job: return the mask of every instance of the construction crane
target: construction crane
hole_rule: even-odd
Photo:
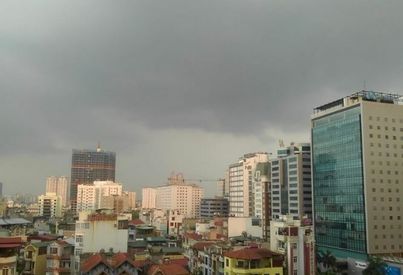
[[[168,177],[168,184],[170,185],[185,184],[186,182],[190,183],[191,182],[206,183],[213,182],[217,184],[221,183],[223,185],[218,188],[222,189],[220,191],[220,193],[224,194],[225,192],[225,183],[226,185],[225,179],[221,178],[217,179],[194,179],[184,178],[183,174],[181,173],[176,173],[172,172],[170,177]]]

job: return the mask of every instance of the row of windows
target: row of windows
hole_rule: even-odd
[[[398,120],[397,118],[392,118],[384,117],[383,120],[384,122],[388,122],[390,118],[390,120],[391,122],[396,123]],[[374,118],[373,116],[369,116],[369,120],[373,121],[371,120],[381,121],[382,119],[382,118],[378,116]],[[399,119],[400,124],[401,123],[403,123],[403,119]]]
[[[397,246],[396,244],[396,246],[393,244],[389,246],[385,245],[382,245],[382,247],[384,250],[389,249],[394,250],[396,247],[396,250],[398,246],[400,248],[398,249],[403,249],[403,245],[399,245]],[[379,248],[380,250],[379,245],[375,245],[375,250],[379,250]]]

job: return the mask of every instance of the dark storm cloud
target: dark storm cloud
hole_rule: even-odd
[[[37,1],[33,2],[3,1],[0,5],[0,115],[1,137],[0,150],[2,154],[24,153],[66,152],[67,148],[92,145],[99,139],[114,146],[114,150],[122,150],[147,143],[151,130],[199,130],[217,134],[241,136],[260,136],[270,128],[285,133],[308,132],[310,113],[315,106],[361,89],[365,80],[369,89],[397,91],[402,90],[403,56],[403,20],[400,15],[403,5],[401,1],[270,1],[249,0],[203,1],[99,1]]]

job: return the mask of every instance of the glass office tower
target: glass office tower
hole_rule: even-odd
[[[400,194],[402,190],[403,160],[403,106],[398,95],[362,91],[347,97],[316,108],[312,117],[312,172],[314,203],[314,218],[315,234],[317,249],[324,252],[329,251],[338,258],[366,259],[367,255],[398,255],[403,252],[402,225]]]

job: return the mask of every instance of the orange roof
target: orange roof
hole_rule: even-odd
[[[244,248],[239,250],[235,250],[224,253],[225,258],[226,257],[238,259],[249,260],[255,260],[267,258],[270,258],[274,256],[281,255],[276,253],[275,253],[267,249],[261,248],[251,247],[247,247],[249,248]]]
[[[195,233],[185,233],[185,238],[187,238],[195,240],[200,240],[202,239],[202,235]]]
[[[81,271],[85,273],[88,272],[101,263],[102,263],[107,266],[109,266],[103,258],[103,257],[98,253],[91,256],[84,261],[81,266]]]
[[[16,248],[22,245],[22,241],[20,237],[0,237],[0,248]]]
[[[147,274],[150,275],[154,275],[159,273],[160,272],[164,275],[190,275],[190,272],[182,266],[177,264],[171,263],[165,263],[167,264],[152,265],[148,271]]]
[[[112,260],[114,264],[115,267],[119,267],[122,264],[127,261],[132,264],[134,263],[129,259],[129,258],[127,253],[119,252],[113,256]]]

